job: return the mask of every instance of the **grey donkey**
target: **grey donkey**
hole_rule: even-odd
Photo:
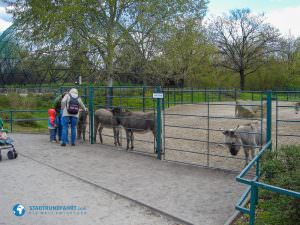
[[[80,140],[81,140],[81,134],[84,141],[86,140],[86,127],[87,123],[88,111],[82,110],[80,110],[79,113],[77,128],[77,139]]]
[[[242,125],[238,125],[235,129],[231,129],[223,131],[223,133],[225,136],[225,143],[228,147],[231,154],[235,156],[236,155],[237,155],[241,147],[243,147],[245,156],[246,164],[247,166],[249,159],[249,151],[251,151],[251,155],[252,159],[254,158],[255,154],[255,149],[257,146],[261,146],[266,143],[266,135],[264,129],[262,131],[264,132],[261,132],[261,122],[254,122]]]
[[[123,111],[119,108],[116,108],[112,110],[113,113],[116,117],[119,124],[124,127],[125,131],[126,131],[127,147],[127,151],[129,148],[130,142],[131,144],[131,149],[134,149],[134,133],[145,133],[151,131],[155,137],[156,132],[155,120],[155,116],[153,112],[127,112]]]
[[[111,110],[107,109],[99,109],[95,111],[94,116],[94,140],[96,143],[97,131],[99,131],[99,136],[101,144],[103,144],[102,132],[103,128],[111,128],[113,129],[114,141],[115,146],[119,145],[120,147],[121,145],[119,135],[119,123],[118,123],[116,118],[113,114]]]

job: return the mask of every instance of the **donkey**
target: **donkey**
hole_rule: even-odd
[[[80,140],[81,140],[81,133],[82,135],[83,141],[87,140],[86,139],[86,129],[87,121],[88,111],[82,110],[80,110],[79,113],[77,128],[77,139]]]
[[[251,107],[243,105],[244,104],[247,102],[236,101],[235,112],[235,116],[238,117],[247,118],[251,118],[255,117],[255,113]]]
[[[223,131],[223,133],[225,136],[225,143],[228,147],[231,154],[235,156],[236,155],[237,155],[242,145],[242,148],[243,146],[245,156],[246,164],[247,166],[249,159],[249,151],[251,151],[251,156],[253,160],[255,153],[255,148],[262,145],[266,143],[266,136],[265,132],[261,133],[261,122],[252,122],[254,123],[250,123],[243,125],[239,126],[239,124],[235,129],[231,129]]]
[[[103,144],[102,133],[103,128],[111,128],[113,129],[114,141],[115,146],[117,146],[117,145],[121,146],[119,136],[119,124],[116,118],[113,114],[111,110],[105,109],[99,109],[95,111],[94,118],[94,141],[96,142],[97,131],[99,131],[99,136],[101,144]]]
[[[125,112],[118,108],[116,108],[111,111],[116,117],[119,124],[124,127],[124,128],[126,132],[127,146],[126,151],[127,149],[128,151],[130,142],[131,142],[131,150],[134,149],[134,143],[133,145],[134,137],[133,133],[145,133],[151,131],[155,138],[156,133],[155,116],[153,112]]]

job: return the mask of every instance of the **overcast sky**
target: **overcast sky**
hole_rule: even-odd
[[[208,15],[208,17],[211,15],[223,15],[221,14],[229,11],[229,10],[237,8],[249,8],[255,13],[265,13],[268,22],[279,29],[283,34],[287,35],[289,32],[296,37],[300,37],[300,0],[210,0]],[[6,13],[4,4],[0,2],[0,32],[2,32],[6,29],[11,25],[11,17]]]

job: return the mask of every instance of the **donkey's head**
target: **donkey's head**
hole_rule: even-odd
[[[119,116],[122,112],[122,111],[121,107],[114,107],[111,109],[111,113],[112,112],[114,116]]]
[[[85,122],[87,119],[88,114],[88,110],[80,110],[79,113],[79,121]]]
[[[237,127],[236,129],[231,129],[223,131],[223,133],[225,136],[225,143],[228,147],[231,154],[235,156],[236,155],[237,155],[241,147],[241,140],[239,136],[237,135],[236,131]]]

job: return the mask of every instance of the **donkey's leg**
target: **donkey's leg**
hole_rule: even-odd
[[[127,146],[126,150],[129,150],[130,134],[130,132],[127,128],[126,131],[125,129],[126,133]]]
[[[98,121],[97,117],[94,117],[94,138],[93,136],[94,140],[95,144],[96,142],[97,137],[96,139],[97,135],[97,134],[99,123],[99,119]]]
[[[118,145],[121,146],[120,139],[120,128],[118,128],[120,127],[116,128],[117,138]]]
[[[244,148],[245,158],[246,159],[245,166],[249,165],[248,164],[249,158],[249,148]]]
[[[115,127],[113,127],[113,131],[114,141],[114,145],[117,146],[117,133],[115,132],[117,132]]]
[[[80,140],[81,138],[81,129],[82,131],[81,126],[79,123],[77,126],[77,139]]]
[[[100,125],[99,130],[99,136],[101,144],[103,144],[102,133],[103,127],[104,126]]]
[[[134,143],[133,145],[134,139],[134,135],[132,129],[131,131],[131,136],[130,134],[131,140],[131,150],[135,149],[134,148]]]
[[[82,132],[83,138],[84,142],[86,139],[86,124],[83,124],[83,128],[82,130],[83,134]]]
[[[157,153],[157,140],[156,137],[157,139],[156,135],[156,131],[154,128],[152,131],[154,138],[154,153]],[[156,143],[156,144],[155,145],[155,143]]]
[[[255,156],[255,148],[254,147],[250,149],[251,151],[251,156],[253,160]]]

